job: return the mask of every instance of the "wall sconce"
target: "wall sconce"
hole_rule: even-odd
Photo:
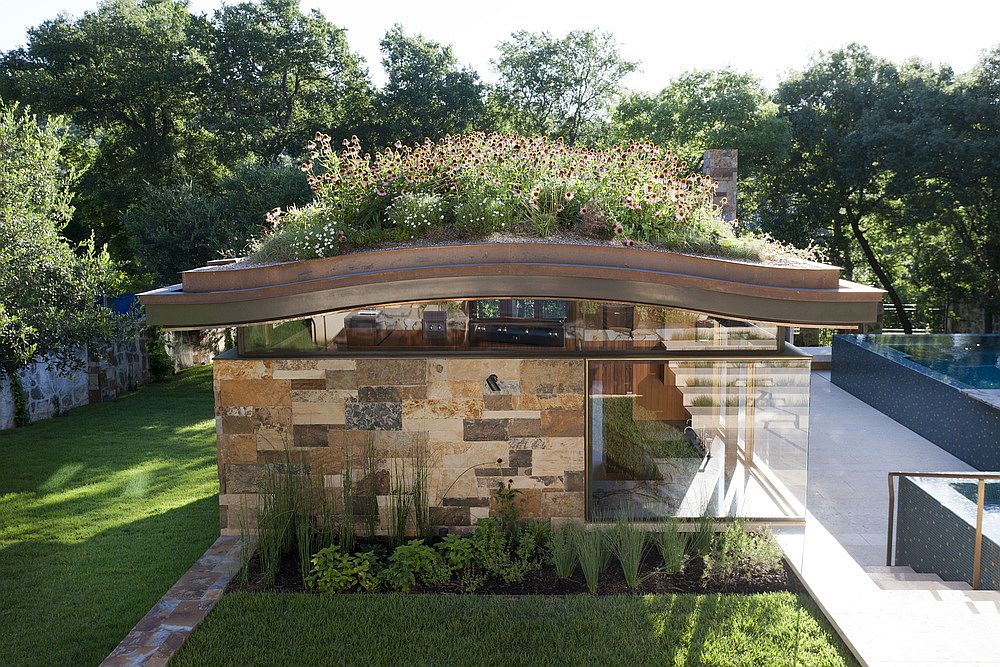
[[[490,390],[494,392],[500,392],[501,388],[499,384],[497,374],[491,374],[486,378],[486,383]]]

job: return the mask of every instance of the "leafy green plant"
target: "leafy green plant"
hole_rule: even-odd
[[[653,532],[651,536],[653,544],[659,553],[663,562],[662,568],[666,572],[672,574],[678,573],[683,569],[687,544],[687,535],[679,530],[679,523],[675,518],[665,524],[662,530]]]
[[[598,525],[582,530],[577,541],[578,548],[577,552],[581,570],[584,576],[589,592],[596,593],[600,576],[607,564],[606,530]]]
[[[457,577],[461,588],[466,592],[473,592],[481,586],[485,578],[477,565],[476,550],[473,540],[469,538],[450,533],[443,538],[436,546],[448,567],[453,577]]]
[[[782,566],[782,551],[770,530],[766,527],[753,533],[749,530],[745,521],[737,519],[720,535],[711,551],[705,558],[706,565],[704,577],[723,582],[738,580],[746,580],[780,571]]]
[[[159,328],[150,328],[146,340],[146,348],[150,378],[155,382],[162,381],[174,373],[174,367],[173,360],[167,352],[164,342],[163,333]]]
[[[558,578],[565,579],[571,577],[577,568],[577,554],[579,537],[582,529],[577,523],[567,523],[552,531],[551,541],[551,556]]]
[[[639,573],[642,562],[648,550],[646,531],[640,528],[635,522],[619,518],[610,534],[610,550],[620,563],[626,583],[631,588],[637,588],[640,582]]]
[[[520,525],[520,509],[518,502],[521,496],[521,490],[513,488],[513,479],[506,483],[500,481],[494,494],[500,526],[503,531],[510,540],[516,540]]]
[[[311,568],[305,580],[308,586],[326,594],[340,593],[353,590],[370,591],[378,587],[379,582],[378,571],[378,559],[373,551],[353,554],[345,552],[338,545],[331,545],[317,552],[311,560]]]
[[[433,585],[447,582],[450,575],[448,566],[438,552],[425,544],[422,539],[416,539],[397,547],[389,558],[389,565],[382,571],[381,580],[389,589],[408,592],[418,584],[425,585]]]

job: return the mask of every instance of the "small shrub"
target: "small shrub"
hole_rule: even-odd
[[[588,589],[592,593],[596,593],[601,572],[605,569],[607,563],[606,530],[598,527],[593,527],[582,531],[577,542],[578,546],[578,558]]]
[[[433,585],[447,582],[450,576],[449,569],[439,553],[424,543],[421,538],[397,547],[389,558],[389,564],[382,573],[381,580],[388,588],[408,593],[416,584]]]
[[[174,374],[174,365],[172,360],[165,347],[162,330],[156,329],[152,329],[147,340],[146,346],[150,377],[155,382],[160,382]]]
[[[494,495],[496,503],[500,526],[508,539],[515,540],[520,526],[520,508],[518,502],[521,496],[521,490],[513,488],[513,479],[506,483],[500,482]]]
[[[743,520],[735,520],[716,542],[715,547],[706,557],[705,577],[722,582],[751,579],[762,575],[771,574],[781,570],[782,552],[771,531],[765,528],[757,532],[750,532]]]
[[[507,583],[521,582],[528,572],[540,569],[546,555],[548,534],[547,528],[533,522],[521,529],[515,541],[510,541],[493,518],[480,521],[472,537],[477,565],[488,575],[496,577]]]
[[[578,543],[581,530],[580,525],[573,523],[568,523],[553,531],[551,541],[551,556],[558,578],[566,579],[572,576],[576,569]]]
[[[453,534],[448,534],[435,546],[441,554],[453,577],[457,578],[461,589],[466,592],[472,592],[478,589],[486,578],[481,574],[477,565],[475,545],[471,539]]]
[[[683,568],[684,564],[685,551],[687,544],[687,535],[679,531],[679,526],[676,520],[669,521],[662,531],[658,531],[652,534],[652,540],[663,561],[663,570],[668,573],[673,574],[680,572]]]
[[[637,588],[640,582],[639,571],[647,550],[646,532],[633,522],[621,519],[616,522],[614,529],[609,534],[611,551],[620,563],[627,585],[631,588]]]
[[[311,560],[312,568],[306,580],[308,586],[326,594],[340,593],[353,590],[368,591],[374,590],[379,585],[378,568],[378,559],[373,551],[354,554],[346,553],[338,545],[331,545],[316,553]]]

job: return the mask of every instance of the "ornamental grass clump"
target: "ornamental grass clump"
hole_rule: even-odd
[[[568,523],[553,530],[550,544],[551,556],[557,575],[560,579],[566,579],[572,576],[577,566],[577,552],[579,539],[582,529],[578,524]]]
[[[651,534],[652,542],[659,553],[663,562],[662,568],[665,573],[672,574],[678,573],[683,569],[687,544],[687,536],[679,530],[679,522],[675,519],[670,519],[662,529]]]
[[[610,550],[618,560],[621,566],[626,584],[631,588],[637,588],[640,582],[640,568],[648,549],[646,538],[646,531],[632,521],[619,518],[609,536]]]
[[[582,530],[577,541],[577,551],[581,570],[584,576],[589,593],[596,593],[600,575],[607,566],[609,554],[607,547],[608,540],[605,529],[597,527]]]
[[[388,242],[408,242],[417,238],[438,241],[483,238],[495,233],[543,237],[566,234],[630,246],[644,244],[686,251],[757,260],[808,255],[747,231],[738,233],[735,224],[722,220],[713,199],[716,187],[710,178],[693,172],[670,151],[648,142],[597,149],[569,145],[558,139],[475,133],[407,146],[400,143],[372,152],[365,152],[356,136],[343,141],[343,149],[337,152],[330,137],[319,132],[308,145],[309,157],[302,165],[315,199],[303,207],[272,211],[268,216],[264,235],[250,246],[257,262],[289,261],[331,256]]]

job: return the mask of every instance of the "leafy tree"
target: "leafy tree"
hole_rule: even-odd
[[[461,133],[476,129],[483,129],[485,118],[484,87],[475,71],[459,64],[450,47],[426,39],[419,35],[407,35],[400,25],[395,25],[383,38],[380,44],[388,82],[378,96],[382,122],[381,137],[386,144],[397,140],[410,143],[426,138],[437,139],[448,133]]]
[[[746,218],[755,209],[756,191],[761,182],[780,172],[780,166],[788,159],[791,143],[790,122],[778,114],[778,108],[760,82],[754,76],[729,70],[688,72],[675,80],[657,94],[632,93],[623,98],[614,111],[612,137],[619,142],[646,140],[671,148],[691,165],[699,164],[705,150],[712,148],[735,148],[739,150],[740,208],[741,217]]]
[[[790,121],[793,140],[792,158],[771,194],[771,214],[783,218],[784,235],[797,228],[799,236],[820,236],[833,258],[853,276],[854,268],[852,249],[855,243],[878,282],[886,289],[905,332],[913,329],[895,278],[886,267],[871,240],[869,226],[878,234],[881,222],[894,217],[894,201],[899,192],[894,165],[885,157],[902,136],[908,136],[909,118],[899,72],[893,64],[872,55],[865,47],[854,44],[815,58],[807,69],[793,75],[779,86],[777,96],[782,116]]]
[[[519,132],[563,137],[574,143],[606,117],[609,107],[620,92],[623,78],[637,68],[637,64],[622,57],[612,34],[593,30],[573,30],[560,39],[547,32],[517,31],[509,39],[498,44],[499,58],[493,62],[500,76],[498,94],[513,129]]]
[[[287,160],[275,164],[245,163],[223,179],[218,187],[208,190],[191,183],[162,187],[148,186],[142,200],[125,214],[124,223],[133,240],[133,250],[141,268],[154,274],[158,282],[168,284],[176,281],[181,271],[202,265],[221,256],[238,256],[243,253],[250,239],[259,234],[264,223],[265,213],[277,207],[285,208],[306,203],[312,197],[303,172]]]
[[[208,174],[214,169],[211,134],[196,123],[201,112],[207,63],[198,48],[208,29],[205,21],[192,15],[183,0],[107,0],[77,20],[62,16],[30,29],[28,46],[5,53],[0,63],[0,98],[22,101],[47,114],[70,114],[75,127],[93,137],[99,147],[92,165],[80,182],[82,212],[104,240],[118,240],[118,220],[143,182],[158,184]],[[86,227],[76,230],[77,238],[90,235]]]
[[[249,153],[269,161],[283,154],[298,155],[306,142],[318,129],[335,136],[351,135],[367,122],[371,113],[372,93],[363,61],[349,49],[344,31],[334,25],[317,10],[303,14],[298,0],[263,0],[224,6],[215,12],[211,28],[211,42],[208,48],[208,96],[217,133],[223,140],[223,154],[228,162],[243,160]]]
[[[98,250],[91,240],[74,249],[60,233],[72,214],[71,197],[67,184],[73,173],[67,173],[61,154],[67,130],[67,124],[59,118],[47,119],[41,126],[34,117],[14,104],[0,107],[0,368],[10,374],[36,356],[46,356],[51,364],[64,370],[77,370],[78,359],[75,353],[81,345],[100,343],[121,330],[126,321],[116,317],[111,310],[98,304],[99,297],[117,293],[122,284],[122,274],[114,268],[105,250]]]

